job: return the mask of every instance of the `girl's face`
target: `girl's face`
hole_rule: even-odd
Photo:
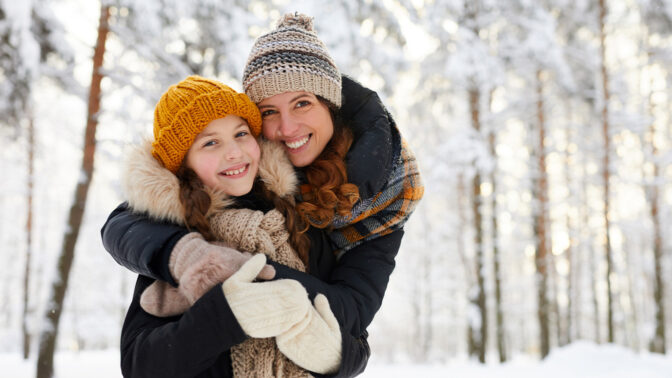
[[[186,165],[194,171],[207,187],[219,190],[231,196],[241,196],[250,192],[257,174],[260,155],[259,146],[246,121],[237,115],[230,115],[211,121],[203,131],[197,135],[186,156]]]
[[[282,142],[293,165],[297,167],[304,167],[310,165],[321,153],[333,135],[334,127],[329,108],[310,92],[299,91],[301,92],[286,92],[265,99],[258,104],[263,119],[263,135],[270,140]]]

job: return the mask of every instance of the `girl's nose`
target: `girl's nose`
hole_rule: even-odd
[[[242,155],[242,151],[240,147],[235,141],[233,141],[226,144],[225,149],[225,158],[228,160],[234,160],[241,157]]]

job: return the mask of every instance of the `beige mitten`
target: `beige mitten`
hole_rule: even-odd
[[[253,256],[249,253],[244,253],[217,243],[210,243],[204,240],[200,234],[194,232],[183,236],[174,247],[169,260],[169,271],[179,285],[177,289],[162,281],[155,281],[141,295],[140,304],[145,311],[155,316],[164,317],[182,314],[211,288],[227,279]],[[272,279],[275,274],[275,269],[269,265],[265,265],[258,275],[259,279]]]
[[[245,333],[251,337],[258,338],[274,337],[286,331],[306,317],[311,307],[306,290],[298,281],[290,279],[262,282],[252,282],[265,265],[266,257],[262,254],[256,254],[222,285],[225,296],[232,311]]]
[[[243,253],[231,248],[206,242],[199,233],[190,233],[181,238],[175,246],[170,256],[169,265],[170,272],[178,283],[180,291],[187,297],[188,301],[192,304],[214,286],[225,281],[253,256],[249,253]],[[256,276],[260,279],[268,280],[274,278],[275,270],[271,265],[265,265]]]
[[[191,305],[185,295],[180,292],[179,288],[175,288],[166,282],[157,280],[144,290],[140,298],[140,305],[145,312],[158,317],[162,317],[175,316],[184,313]]]
[[[334,373],[339,369],[341,361],[342,343],[339,324],[330,308],[327,298],[319,293],[315,298],[314,303],[306,317],[287,331],[277,336],[276,341],[279,350],[287,357],[299,366],[309,371],[324,374]]]

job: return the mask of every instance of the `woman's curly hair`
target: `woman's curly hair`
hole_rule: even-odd
[[[334,126],[334,132],[330,141],[322,152],[313,163],[304,168],[306,183],[301,187],[302,201],[296,205],[296,209],[306,225],[304,231],[310,226],[321,228],[328,228],[336,215],[347,216],[351,211],[353,206],[359,199],[359,191],[357,186],[348,182],[347,170],[345,158],[353,142],[353,135],[349,128],[345,126],[337,111],[328,105]],[[325,99],[317,98],[325,104],[329,104]]]

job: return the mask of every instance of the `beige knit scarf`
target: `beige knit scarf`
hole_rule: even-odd
[[[238,250],[265,254],[272,260],[296,270],[305,271],[305,266],[294,249],[288,243],[289,234],[285,226],[285,220],[282,214],[276,210],[271,210],[265,214],[260,211],[255,211],[247,209],[230,209],[218,213],[209,219],[211,228],[217,239]],[[231,354],[234,376],[239,377],[306,377],[310,376],[306,371],[296,365],[282,354],[277,347],[274,338],[256,339],[251,338],[231,349]]]

